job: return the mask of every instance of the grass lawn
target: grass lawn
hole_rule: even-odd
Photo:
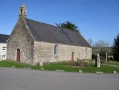
[[[115,61],[108,61],[107,64],[115,65],[119,66],[119,62]]]
[[[67,72],[78,72],[79,70],[79,69],[83,71],[85,73],[95,73],[96,71],[101,72],[108,73],[112,73],[113,71],[117,71],[118,74],[119,72],[119,68],[107,66],[105,65],[101,65],[101,67],[100,68],[96,68],[92,63],[90,64],[89,65],[89,66],[84,68],[76,67],[72,67],[70,68],[68,63],[66,62],[61,62],[57,63],[47,64],[42,67],[38,66],[31,66],[27,64],[20,63],[12,61],[6,61],[8,60],[4,61],[0,61],[0,67],[11,67],[15,66],[15,68],[29,68],[37,70],[39,70],[43,68],[45,69],[43,70],[54,71],[59,70],[63,70]]]
[[[45,65],[42,67],[46,70],[54,70],[52,71],[59,70],[63,70],[67,72],[79,72],[79,69],[83,71],[85,73],[95,73],[97,71],[98,72],[111,73],[114,71],[117,71],[119,74],[119,68],[111,67],[103,65],[102,64],[100,68],[98,68],[91,64],[87,67],[82,68],[78,67],[74,67],[70,68],[68,63],[57,63],[55,64],[51,64]]]
[[[5,61],[0,61],[0,67],[13,67],[18,68],[31,67],[30,65],[21,63],[16,62],[12,61],[4,60]]]

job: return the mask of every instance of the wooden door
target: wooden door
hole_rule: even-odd
[[[20,49],[17,49],[17,61],[20,62]]]
[[[74,61],[74,52],[72,52],[72,55],[71,60]]]

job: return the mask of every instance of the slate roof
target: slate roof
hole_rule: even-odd
[[[26,23],[28,26],[30,30],[30,31],[34,37],[36,41],[45,41],[55,43],[59,43],[71,45],[80,46],[90,47],[90,46],[80,33],[66,29],[65,29],[51,25],[36,21],[30,19],[26,19]]]
[[[7,39],[8,41],[9,35],[0,34],[0,43],[6,43]]]

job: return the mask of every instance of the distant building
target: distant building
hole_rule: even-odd
[[[91,47],[80,33],[66,29],[65,29],[51,25],[36,21],[29,19],[26,16],[26,10],[27,12],[25,5],[23,4],[19,11],[19,19],[10,36],[8,40],[7,53],[7,59],[25,63],[32,64],[37,64],[41,62],[52,62],[65,61],[72,60],[76,61],[78,59],[91,59],[92,55],[92,49]]]
[[[0,60],[6,60],[6,55],[7,47],[7,43],[6,43],[8,39],[9,35],[0,34]]]

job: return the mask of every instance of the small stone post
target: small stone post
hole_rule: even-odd
[[[100,57],[98,53],[97,55],[97,60],[96,64],[97,62],[97,67],[100,68]]]
[[[107,52],[106,54],[106,63],[107,61]]]
[[[41,70],[44,70],[43,66],[43,62],[40,62]]]
[[[43,62],[40,62],[40,66],[43,66]]]

